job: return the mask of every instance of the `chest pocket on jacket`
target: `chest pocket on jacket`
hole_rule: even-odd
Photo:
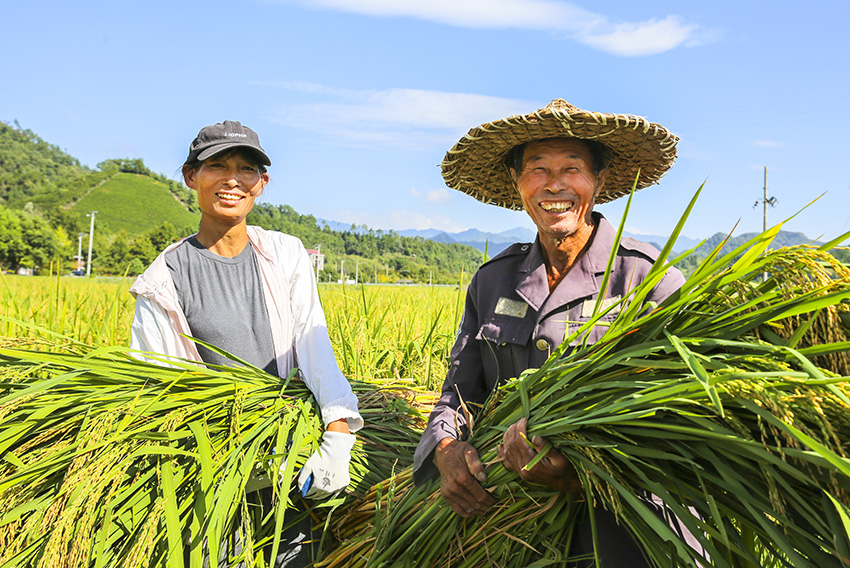
[[[515,318],[500,318],[496,317],[483,322],[476,337],[480,342],[481,358],[485,381],[489,388],[493,388],[497,384],[509,378],[515,377],[528,367],[528,345],[535,325],[533,321],[526,321]]]
[[[619,313],[610,313],[599,318],[598,323],[591,328],[589,334],[589,342],[594,343],[600,339],[608,330],[611,322],[615,320]],[[568,336],[577,331],[583,325],[587,323],[591,318],[578,316],[575,321],[571,321],[567,327],[566,334]],[[574,346],[581,342],[581,339],[570,342]]]
[[[534,327],[534,323],[512,318],[492,318],[483,322],[475,339],[488,341],[497,345],[510,344],[526,345],[529,341]]]

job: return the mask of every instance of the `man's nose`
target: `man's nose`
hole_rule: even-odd
[[[558,193],[566,188],[565,176],[556,174],[552,174],[547,181],[545,189],[552,193]]]

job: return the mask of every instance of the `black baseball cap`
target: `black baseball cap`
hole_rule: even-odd
[[[271,161],[260,145],[258,136],[254,131],[237,121],[225,121],[202,128],[190,145],[189,154],[185,163],[190,163],[196,161],[203,161],[212,156],[225,150],[240,147],[248,148],[254,152],[262,165],[271,166]]]

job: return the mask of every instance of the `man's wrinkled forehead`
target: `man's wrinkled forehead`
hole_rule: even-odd
[[[569,138],[548,138],[546,139],[534,140],[525,144],[523,155],[523,165],[543,159],[548,154],[554,151],[563,158],[574,160],[580,160],[592,163],[592,154],[587,143],[583,139]]]

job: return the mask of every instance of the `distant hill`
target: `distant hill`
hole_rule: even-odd
[[[521,227],[517,227],[499,233],[485,232],[474,228],[459,232],[451,232],[437,231],[433,229],[421,230],[402,230],[397,232],[402,236],[418,236],[439,242],[463,244],[477,249],[482,252],[486,251],[489,257],[493,257],[512,244],[518,242],[530,242],[534,240],[536,233],[532,230]]]
[[[98,226],[110,232],[126,231],[130,235],[139,234],[159,226],[164,222],[170,223],[184,232],[195,230],[199,222],[200,214],[186,209],[175,197],[165,184],[146,175],[119,172],[102,184],[92,189],[72,206],[71,210],[81,214],[97,210],[96,221]]]
[[[801,232],[779,231],[776,237],[769,246],[770,250],[788,246],[793,246],[804,244],[819,246],[825,243],[817,241],[811,239]],[[703,257],[723,242],[728,235],[719,231],[707,239],[703,245],[698,248],[694,253],[698,256]],[[727,252],[750,240],[760,233],[752,232],[731,237],[721,250],[721,254]]]
[[[418,236],[439,242],[465,244],[484,252],[486,245],[488,257],[493,257],[512,244],[519,242],[532,242],[536,236],[536,232],[524,227],[517,227],[497,233],[485,232],[475,229],[458,232],[446,232],[433,229],[419,230],[406,230],[398,231],[399,235],[410,236]],[[652,244],[660,249],[670,237],[657,235],[635,234],[624,231],[624,235]],[[682,236],[677,241],[676,250],[681,251],[688,250],[697,246],[701,241]]]
[[[85,214],[97,210],[96,225],[110,232],[126,231],[130,236],[136,236],[167,222],[180,229],[197,225],[199,214],[194,193],[182,184],[149,170],[140,159],[112,159],[101,162],[95,170],[82,166],[77,159],[17,124],[11,125],[0,121],[0,204],[13,210],[18,209],[42,216],[72,235],[89,226]]]

